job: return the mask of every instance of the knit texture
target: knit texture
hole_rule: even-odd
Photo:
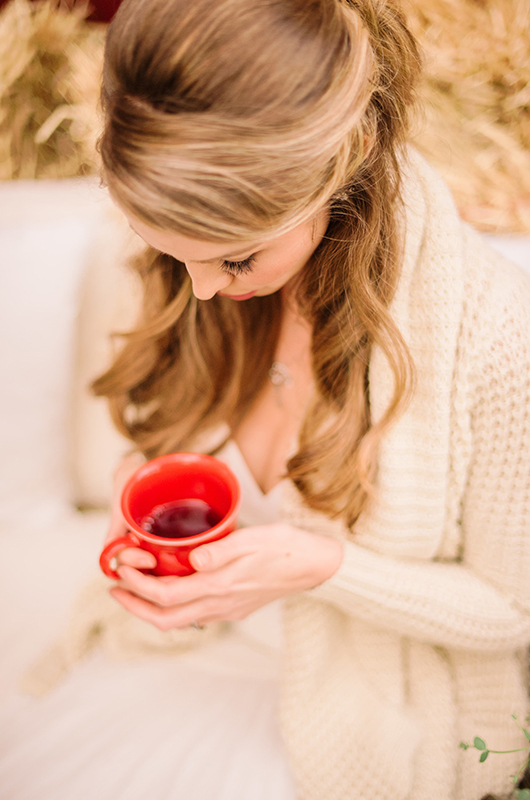
[[[489,250],[475,233],[460,223],[447,189],[427,165],[413,153],[405,171],[406,245],[402,274],[391,311],[410,348],[418,373],[414,402],[385,438],[378,460],[377,498],[350,532],[342,524],[308,510],[291,484],[285,491],[283,513],[294,525],[345,540],[345,557],[337,574],[316,589],[289,600],[285,610],[286,654],[282,715],[283,730],[300,789],[299,800],[372,800],[379,796],[399,800],[478,800],[488,792],[508,792],[512,787],[510,776],[522,765],[524,754],[493,756],[479,765],[476,751],[461,751],[458,744],[479,734],[493,750],[522,748],[526,741],[510,716],[515,712],[523,719],[528,712],[526,653],[530,640],[530,283],[526,275]],[[380,349],[375,351],[370,366],[370,401],[375,420],[383,413],[392,393],[391,372]]]

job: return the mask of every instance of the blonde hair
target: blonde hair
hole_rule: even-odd
[[[299,451],[287,464],[287,474],[297,485],[309,507],[353,524],[366,503],[375,480],[378,442],[403,408],[412,390],[412,367],[408,351],[387,310],[399,277],[399,156],[419,68],[419,52],[399,10],[384,0],[125,0],[110,28],[106,48],[103,93],[105,128],[100,143],[105,178],[120,205],[151,227],[211,242],[272,239],[330,206],[330,220],[326,234],[299,278],[298,305],[313,327],[312,360],[317,391],[301,430]],[[109,371],[94,383],[95,392],[109,397],[115,423],[148,457],[188,447],[198,435],[224,421],[235,429],[268,376],[278,336],[281,307],[278,293],[238,303],[217,296],[205,302],[194,299],[184,264],[150,249],[136,265],[144,282],[144,315]],[[382,348],[394,373],[394,395],[382,420],[371,424],[368,393],[368,363],[374,343]]]

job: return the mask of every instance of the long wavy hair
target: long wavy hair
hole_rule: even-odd
[[[400,165],[421,58],[401,12],[390,0],[124,0],[109,30],[106,48],[102,102],[105,125],[100,142],[104,179],[120,205],[150,227],[209,242],[267,240],[286,232],[327,206],[331,216],[325,236],[299,277],[296,297],[301,311],[312,327],[312,366],[316,388],[300,432],[298,452],[288,462],[287,471],[309,507],[353,525],[373,491],[377,467],[377,449],[382,436],[404,408],[412,390],[413,368],[408,350],[387,309],[398,282],[401,253]],[[205,302],[194,298],[184,263],[150,249],[135,263],[144,287],[143,311],[137,329],[129,333],[111,368],[92,385],[96,394],[108,396],[115,425],[148,457],[191,447],[198,436],[225,422],[234,431],[268,377],[277,342],[282,311],[280,293],[237,303],[217,295]],[[368,366],[375,344],[383,350],[394,374],[394,393],[384,416],[374,424],[370,415]]]

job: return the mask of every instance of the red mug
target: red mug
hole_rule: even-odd
[[[119,579],[113,563],[118,553],[129,547],[139,547],[153,554],[157,560],[157,564],[153,569],[141,570],[157,576],[170,575],[183,576],[196,572],[189,562],[189,554],[197,546],[223,538],[235,529],[240,503],[240,487],[232,471],[221,461],[211,456],[194,453],[175,453],[156,458],[143,464],[130,478],[124,488],[121,498],[121,510],[130,530],[127,534],[112,541],[102,551],[99,561],[101,569],[108,577]],[[179,534],[178,538],[156,535],[150,529],[158,509],[175,507],[187,501],[202,503],[214,516],[212,527],[193,535]]]

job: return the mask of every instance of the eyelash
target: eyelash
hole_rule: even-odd
[[[241,261],[224,261],[221,269],[228,274],[233,275],[241,275],[250,272],[255,261],[255,256],[252,255]]]

